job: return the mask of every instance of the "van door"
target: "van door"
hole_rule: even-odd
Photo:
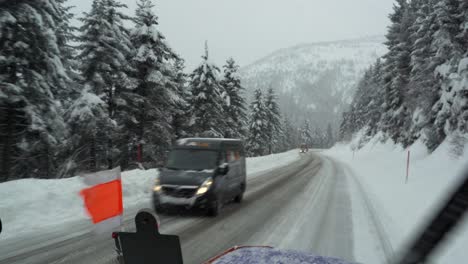
[[[226,198],[229,194],[229,184],[230,186],[228,175],[220,175],[217,171],[216,174],[216,190],[217,198],[222,200],[223,203],[227,198]],[[227,162],[226,158],[225,151],[221,150],[219,152],[218,165],[216,166],[219,166]]]
[[[236,148],[232,147],[231,148],[227,148],[226,153],[226,157],[228,161],[230,168],[229,181],[230,179],[230,194],[232,198],[233,198],[239,194],[239,191],[241,187],[241,161],[240,157],[239,152]]]

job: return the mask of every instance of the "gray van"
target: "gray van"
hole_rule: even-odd
[[[213,216],[217,216],[223,204],[232,201],[239,203],[242,201],[246,186],[246,168],[245,153],[242,140],[233,139],[218,139],[196,138],[179,139],[169,153],[166,166],[162,169],[153,189],[153,200],[156,211],[160,211],[170,207],[195,208],[206,209],[209,215]]]

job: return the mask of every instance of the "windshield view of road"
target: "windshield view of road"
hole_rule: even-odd
[[[340,1],[270,0],[191,0],[0,0],[0,264],[46,263],[191,264],[305,264],[368,264],[466,263],[468,238],[468,125],[468,3],[464,0],[362,0]]]

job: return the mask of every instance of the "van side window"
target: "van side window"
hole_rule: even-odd
[[[221,165],[227,162],[228,159],[227,158],[226,151],[225,153],[224,151],[220,153],[220,157],[219,164]]]
[[[236,152],[231,150],[229,150],[225,153],[227,154],[227,158],[228,162],[233,162],[239,159],[237,157],[236,155]]]

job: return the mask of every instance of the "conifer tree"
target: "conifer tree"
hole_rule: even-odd
[[[158,18],[154,12],[154,6],[151,0],[138,0],[135,19],[135,27],[130,34],[132,43],[135,49],[135,55],[132,62],[135,68],[135,75],[137,82],[137,87],[131,95],[137,97],[133,100],[137,105],[130,105],[129,111],[134,113],[135,118],[127,119],[128,129],[135,132],[134,137],[130,137],[130,148],[134,154],[130,157],[140,157],[145,161],[161,160],[174,138],[173,123],[178,107],[181,107],[181,97],[177,70],[174,65],[178,58],[166,42],[164,35],[158,29]]]
[[[128,31],[123,25],[123,21],[130,19],[119,11],[127,6],[115,0],[94,0],[91,11],[82,18],[83,25],[80,29],[80,53],[77,57],[80,61],[80,70],[83,76],[84,90],[88,93],[96,95],[105,103],[105,116],[100,116],[100,120],[89,120],[96,123],[96,128],[91,128],[83,123],[77,128],[83,136],[79,141],[79,145],[87,146],[89,157],[89,169],[106,168],[112,168],[119,158],[120,152],[116,140],[120,139],[124,122],[122,118],[133,118],[129,113],[124,113],[124,108],[129,102],[129,96],[136,85],[130,75],[132,70],[130,60],[133,48],[129,38]]]
[[[266,131],[268,135],[268,153],[271,154],[275,151],[276,147],[278,144],[280,136],[282,132],[281,119],[280,109],[277,101],[277,97],[273,89],[269,88],[265,99],[266,115],[267,129]]]
[[[192,117],[193,130],[196,135],[207,137],[224,137],[223,133],[226,126],[224,118],[224,106],[223,89],[220,83],[219,75],[220,69],[209,61],[208,47],[206,43],[205,48],[205,54],[202,58],[202,63],[194,70],[190,76],[190,87],[191,91],[190,106]]]
[[[249,135],[247,141],[246,147],[248,152],[250,156],[260,156],[265,154],[267,150],[268,143],[267,122],[267,111],[261,90],[256,90],[254,93],[254,98],[250,106],[249,129]]]
[[[246,112],[245,100],[243,96],[244,88],[241,84],[241,81],[238,72],[239,67],[234,60],[235,59],[230,58],[223,67],[224,69],[224,77],[221,83],[225,92],[225,98],[226,130],[224,133],[226,137],[239,138],[245,138],[246,134],[245,128],[247,119]]]
[[[66,125],[63,119],[62,107],[59,96],[67,87],[63,86],[63,80],[68,79],[67,73],[64,69],[58,38],[59,26],[63,21],[60,3],[54,0],[34,1],[19,0],[2,2],[0,10],[0,16],[3,20],[0,24],[0,138],[0,181],[20,177],[54,177],[58,164],[56,164],[60,143],[66,136]]]

